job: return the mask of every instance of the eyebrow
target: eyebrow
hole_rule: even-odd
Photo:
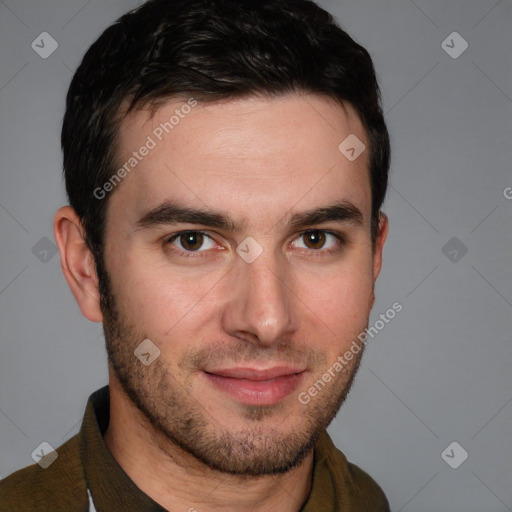
[[[136,223],[137,227],[146,229],[162,225],[169,225],[181,223],[199,224],[214,228],[235,232],[240,230],[242,226],[236,224],[228,215],[218,212],[214,212],[186,206],[170,201],[166,201],[142,216]]]
[[[136,223],[137,229],[148,229],[164,225],[172,225],[180,223],[196,224],[232,232],[241,232],[246,226],[246,221],[239,223],[235,222],[229,215],[225,213],[189,207],[170,201],[166,201],[143,215]],[[363,215],[360,209],[349,201],[343,200],[334,204],[322,206],[302,212],[295,213],[289,222],[290,228],[299,229],[318,224],[331,221],[342,223],[349,223],[357,225],[363,225]]]
[[[326,222],[333,221],[341,223],[351,223],[357,225],[363,225],[363,215],[360,209],[353,204],[347,201],[342,201],[334,204],[315,208],[307,211],[294,214],[290,222],[290,227],[297,229]]]

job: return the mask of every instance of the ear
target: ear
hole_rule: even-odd
[[[382,265],[382,258],[383,248],[388,234],[389,224],[387,215],[380,211],[379,218],[379,224],[378,231],[373,251],[373,288],[375,287],[375,283],[380,273]],[[372,291],[370,308],[373,307],[375,299],[374,289]]]
[[[60,254],[62,271],[66,280],[83,315],[88,319],[94,322],[102,322],[103,318],[100,307],[100,296],[98,286],[98,280],[93,255],[89,249],[85,240],[85,231],[79,218],[71,206],[64,206],[57,211],[54,220],[54,234]]]

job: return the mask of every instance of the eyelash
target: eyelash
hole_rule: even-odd
[[[334,236],[337,240],[337,248],[327,250],[317,249],[319,250],[312,249],[306,251],[310,253],[308,257],[316,257],[334,253],[340,251],[347,242],[345,236],[339,233],[333,232],[329,230],[315,229],[308,229],[298,234],[295,240],[300,238],[309,233],[322,233]],[[191,233],[199,233],[215,241],[207,232],[199,230],[186,230],[173,234],[165,239],[165,245],[168,246],[171,251],[183,257],[189,258],[190,257],[206,257],[208,252],[209,251],[185,251],[176,249],[171,246],[172,242],[183,235]]]

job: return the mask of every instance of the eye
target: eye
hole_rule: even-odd
[[[327,253],[334,252],[340,249],[344,242],[344,240],[342,236],[322,230],[309,230],[303,233],[296,239],[299,240],[304,241],[301,247],[299,244],[299,248],[304,249],[310,249],[316,251],[322,250]]]
[[[215,247],[215,243],[211,237],[205,233],[200,231],[188,231],[184,232],[181,232],[171,236],[165,242],[185,252],[204,252],[199,249],[207,250]]]

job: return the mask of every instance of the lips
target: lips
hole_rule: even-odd
[[[242,368],[238,368],[215,370],[206,372],[223,377],[227,377],[239,379],[244,379],[254,381],[262,381],[274,379],[279,377],[301,373],[304,369],[281,366],[278,366],[266,369]]]
[[[268,369],[245,368],[214,369],[202,372],[209,383],[214,385],[216,389],[230,396],[240,403],[248,405],[272,405],[278,403],[295,390],[302,380],[305,372],[304,368],[284,366],[277,366]]]

